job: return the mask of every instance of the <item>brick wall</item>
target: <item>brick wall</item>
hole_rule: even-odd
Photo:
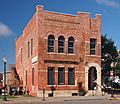
[[[48,92],[49,91],[51,86],[47,86],[47,71],[48,67],[52,67],[51,66],[55,68],[55,85],[54,85],[56,90],[78,90],[78,83],[82,83],[82,87],[85,88],[85,67],[86,63],[97,63],[100,67],[101,65],[101,16],[96,14],[96,18],[91,18],[89,13],[79,12],[75,15],[65,14],[53,12],[51,12],[44,10],[43,6],[37,6],[36,8],[36,12],[35,14],[26,27],[23,32],[23,33],[20,38],[16,40],[16,66],[18,73],[23,80],[25,87],[25,70],[28,70],[28,83],[27,87],[29,90],[31,94],[41,90],[45,88]],[[75,80],[77,81],[76,85],[70,86],[68,86],[68,67],[74,67],[75,69]],[[58,85],[58,67],[65,67],[65,85],[61,86]],[[55,39],[55,51],[54,53],[50,53],[46,50],[48,50],[48,37],[50,34],[54,35]],[[62,35],[65,39],[65,51],[63,54],[59,54],[58,51],[58,37]],[[90,38],[94,38],[98,40],[97,41],[96,55],[90,55]],[[68,39],[71,35],[74,39],[74,54],[68,54]],[[69,61],[75,61],[79,64],[71,64],[63,63],[65,64],[55,63],[45,63],[45,60]],[[32,38],[33,40],[33,55],[28,58],[28,51],[27,44]],[[34,73],[35,79],[34,86],[32,86],[32,68],[33,66],[35,70],[35,75]],[[23,60],[21,63],[20,58],[20,51],[22,47],[23,49]],[[38,58],[37,62],[34,64],[32,64],[32,60],[36,55]]]

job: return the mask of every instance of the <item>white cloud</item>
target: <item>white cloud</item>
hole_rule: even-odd
[[[13,34],[12,30],[6,25],[4,23],[0,22],[0,36],[9,36]]]
[[[96,0],[97,3],[106,5],[107,6],[108,6],[115,8],[119,8],[120,4],[114,0]]]

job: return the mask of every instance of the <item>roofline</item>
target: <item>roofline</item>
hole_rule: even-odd
[[[83,14],[87,14],[90,15],[92,13],[88,12],[82,12],[78,11],[76,15],[72,14],[70,14],[59,12],[52,11],[46,10],[43,11],[46,12],[57,14],[64,15],[68,16],[77,17],[79,13]],[[19,36],[16,40],[16,41],[20,39],[24,36],[24,32],[26,28],[27,28],[31,21],[34,16],[36,16],[37,9],[34,14],[30,20],[25,27],[22,32],[22,35]],[[36,8],[40,6],[40,7],[44,8],[44,6],[42,5],[37,5]],[[97,15],[101,16],[101,14],[97,14],[94,16],[99,16]]]
[[[28,26],[32,20],[32,18],[34,18],[35,15],[36,17],[36,11],[32,17],[26,25],[23,30],[21,35],[16,39],[16,41],[20,39],[24,36],[24,32],[25,30]]]
[[[65,13],[52,11],[44,10],[46,12],[57,14],[63,15],[72,16],[76,17],[77,15]]]

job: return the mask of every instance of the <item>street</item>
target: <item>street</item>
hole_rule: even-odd
[[[45,98],[45,101],[41,100],[43,99],[39,97],[19,97],[15,99],[9,99],[7,100],[9,101],[5,102],[1,100],[0,99],[0,104],[119,104],[119,100],[109,100],[110,96],[74,96],[70,97],[53,97]]]

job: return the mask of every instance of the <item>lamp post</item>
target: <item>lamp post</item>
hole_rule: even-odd
[[[43,101],[45,101],[45,89],[43,89]]]
[[[112,62],[111,65],[110,78],[111,76],[111,97],[114,98],[113,93],[113,86],[114,74],[113,67],[114,69],[114,62]]]
[[[112,61],[110,66],[111,66],[110,76],[111,80],[111,97],[114,98],[113,91],[113,84],[114,76],[114,72],[113,68],[117,65],[117,62],[113,62],[113,60],[112,56],[108,53],[104,56],[109,57],[110,57],[110,58]]]
[[[6,57],[3,57],[4,70],[4,96],[3,101],[7,101],[6,94],[5,95],[6,91],[6,65],[7,61]]]

